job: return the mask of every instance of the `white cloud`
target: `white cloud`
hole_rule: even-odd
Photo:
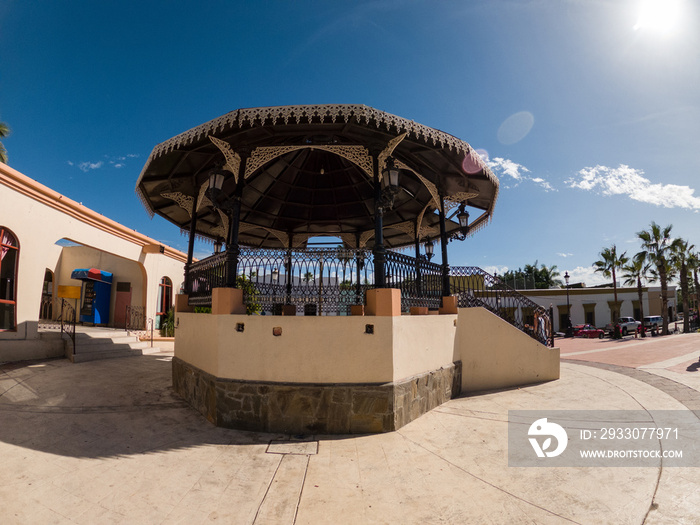
[[[483,270],[490,274],[495,274],[502,275],[508,271],[508,267],[506,266],[486,266],[482,268],[484,269]]]
[[[595,267],[591,265],[587,267],[579,266],[573,269],[568,270],[570,277],[570,284],[585,283],[587,287],[595,286],[608,283],[611,283],[611,279],[604,278],[600,272],[595,272]],[[560,270],[562,280],[563,282],[563,275],[566,270]]]
[[[543,179],[538,177],[539,178],[534,178],[530,179],[531,181],[536,183],[540,185],[546,191],[557,191],[550,183]]]
[[[565,257],[564,258],[573,256],[575,254],[569,253],[559,253],[555,254],[561,257]]]
[[[496,156],[494,159],[487,159],[486,162],[489,167],[494,171],[501,174],[507,175],[516,180],[522,180],[523,176],[521,172],[526,173],[530,173],[527,168],[508,159],[504,159]]]
[[[128,159],[132,159],[137,158],[141,155],[135,154],[128,154],[119,156],[103,155],[108,165],[117,169],[126,167]],[[81,171],[86,172],[102,168],[105,164],[105,161],[99,161],[97,162],[84,162],[78,163],[77,166]],[[77,165],[72,161],[67,161],[68,165],[73,166]]]
[[[507,159],[496,157],[490,160],[487,156],[484,160],[490,169],[500,176],[506,175],[515,181],[516,186],[523,181],[529,181],[533,182],[541,187],[546,191],[558,191],[548,182],[540,177],[533,177],[529,175],[530,170],[524,166]]]
[[[89,172],[87,171],[98,169],[102,167],[103,163],[104,162],[100,161],[95,163],[87,162],[83,162],[78,165],[79,169],[84,172]]]
[[[606,196],[619,195],[625,195],[634,200],[641,202],[669,208],[680,208],[700,210],[700,198],[694,195],[695,189],[685,186],[653,183],[644,176],[643,170],[635,169],[625,165],[614,168],[599,165],[594,167],[588,167],[579,171],[576,176],[571,178],[566,181],[570,187],[589,191],[596,191]]]

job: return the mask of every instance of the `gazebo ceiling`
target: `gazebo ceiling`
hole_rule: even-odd
[[[240,109],[201,125],[156,146],[147,161],[137,182],[136,191],[149,212],[158,214],[184,229],[189,229],[193,210],[197,213],[197,234],[212,239],[226,239],[229,218],[214,208],[205,195],[210,170],[223,166],[227,174],[223,189],[229,196],[242,181],[240,243],[248,246],[274,248],[303,246],[309,237],[324,235],[341,237],[350,247],[369,247],[373,246],[374,222],[373,157],[378,157],[380,171],[387,156],[392,155],[401,171],[400,190],[393,209],[384,211],[384,242],[390,248],[414,244],[417,233],[420,240],[439,238],[437,207],[441,196],[449,209],[463,202],[472,212],[471,232],[478,231],[492,215],[498,192],[498,180],[468,144],[450,135],[362,105],[322,105]],[[448,233],[458,229],[458,224],[451,219],[447,224]],[[238,174],[241,157],[246,157],[245,170]]]

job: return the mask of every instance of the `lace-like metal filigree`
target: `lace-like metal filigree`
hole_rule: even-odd
[[[163,197],[172,200],[178,204],[182,208],[186,210],[191,218],[192,214],[193,204],[194,200],[193,197],[185,195],[180,192],[165,192],[160,194]]]

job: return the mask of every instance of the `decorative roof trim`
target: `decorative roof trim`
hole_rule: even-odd
[[[247,163],[244,178],[247,179],[258,169],[274,159],[290,152],[305,149],[317,149],[329,152],[344,158],[356,165],[366,173],[372,179],[372,159],[368,151],[364,146],[356,145],[337,146],[315,145],[298,145],[296,146],[267,146],[255,148],[250,157]]]
[[[164,192],[160,193],[161,197],[167,198],[175,202],[182,208],[187,211],[190,217],[192,217],[193,203],[194,199],[190,196],[185,195],[180,192]]]
[[[234,127],[238,129],[271,123],[282,125],[319,122],[328,118],[333,122],[349,122],[352,118],[369,126],[372,122],[377,127],[400,134],[405,132],[407,136],[428,144],[462,152],[466,155],[472,150],[469,144],[449,134],[385,112],[363,105],[329,104],[331,105],[302,105],[239,109],[200,125],[176,136],[156,146],[150,157],[155,158],[181,147],[185,147],[205,137]],[[490,172],[481,159],[472,157],[481,165]]]
[[[209,138],[212,143],[217,146],[224,156],[226,161],[223,169],[227,170],[233,174],[236,183],[238,183],[241,161],[241,157],[232,148],[230,144],[223,140],[217,138],[210,135]]]

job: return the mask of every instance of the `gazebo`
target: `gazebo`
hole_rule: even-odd
[[[198,307],[211,307],[211,313],[238,316],[255,313],[272,314],[266,320],[241,317],[231,329],[242,334],[251,323],[270,324],[275,334],[283,332],[278,316],[324,316],[326,324],[307,325],[306,331],[325,330],[330,326],[328,317],[374,317],[375,323],[362,323],[363,333],[374,333],[377,317],[439,313],[456,316],[458,306],[483,306],[546,345],[550,335],[544,310],[510,290],[494,276],[473,267],[451,268],[448,262],[448,243],[455,239],[463,240],[483,228],[492,217],[498,194],[498,180],[470,145],[446,133],[363,105],[313,105],[239,109],[190,130],[154,147],[140,175],[135,189],[149,213],[163,216],[190,236],[183,294],[178,297],[178,312],[184,315]],[[210,374],[214,392],[223,380],[261,381],[265,383],[366,384],[368,376],[338,377],[321,372],[309,375],[303,369],[298,376],[231,372],[238,377],[221,376],[222,363],[208,367],[178,357],[178,348],[196,344],[176,337],[175,381],[181,392],[192,390],[183,377],[194,370]],[[199,408],[219,423],[260,429],[303,428],[309,424],[328,431],[354,431],[396,428],[397,422],[353,429],[351,423],[318,423],[328,416],[306,416],[280,425],[268,416],[234,417],[210,406]],[[213,256],[195,262],[193,255],[196,237],[213,242]],[[196,406],[207,394],[189,392],[185,396]],[[451,384],[439,399],[452,395],[454,375],[442,377]],[[431,262],[435,244],[441,247],[441,264]],[[323,238],[333,239],[330,245],[321,243]]]

